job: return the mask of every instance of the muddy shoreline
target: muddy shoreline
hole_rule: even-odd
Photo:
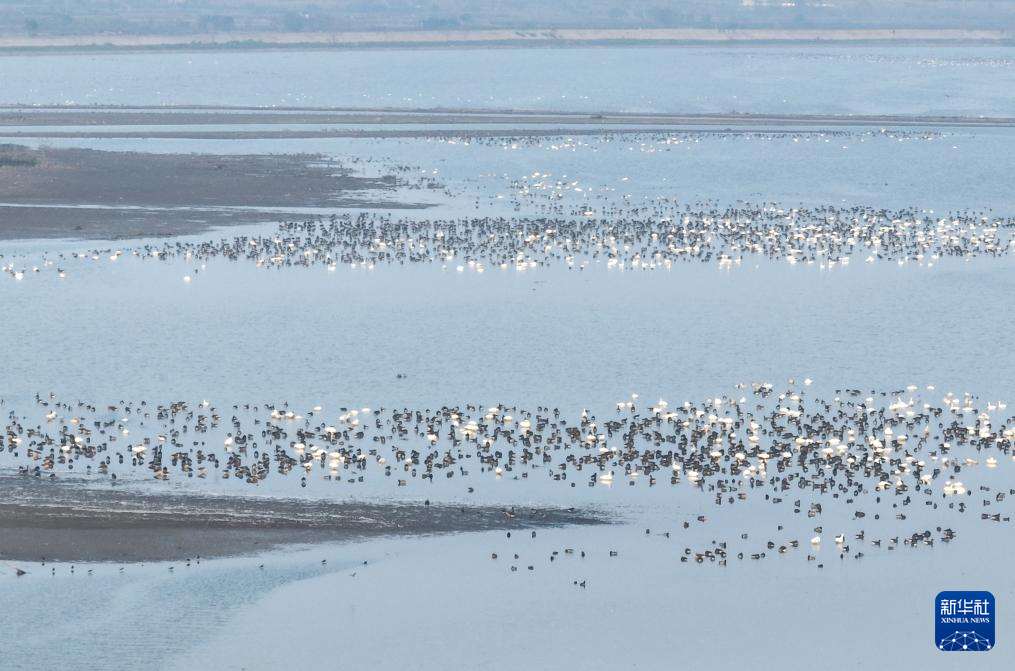
[[[538,112],[518,110],[427,109],[401,110],[322,108],[263,109],[240,107],[205,108],[185,107],[148,108],[144,107],[43,107],[0,106],[0,136],[4,127],[49,127],[44,131],[31,131],[30,136],[71,137],[172,137],[182,131],[150,128],[136,131],[99,131],[104,126],[291,125],[376,125],[379,129],[292,129],[301,133],[346,133],[353,138],[358,133],[384,133],[415,132],[396,129],[401,125],[448,125],[477,124],[502,125],[591,126],[593,132],[616,125],[635,126],[657,126],[660,131],[699,126],[801,126],[806,127],[883,126],[1015,127],[1015,117],[985,117],[926,115],[837,115],[813,114],[686,113],[584,113],[569,111]],[[91,135],[92,131],[61,131],[54,128],[93,126],[100,135]],[[286,131],[237,131],[251,137],[266,137],[257,133],[274,133]],[[215,131],[198,131],[207,134],[200,137],[218,137]],[[508,128],[514,134],[525,133],[526,129]],[[429,134],[449,132],[439,129],[422,131]],[[484,132],[469,129],[461,133]],[[226,138],[235,131],[225,131]],[[312,134],[297,137],[317,137]]]
[[[145,494],[119,487],[92,488],[75,483],[39,481],[17,477],[0,477],[0,560],[30,562],[51,561],[152,561],[202,557],[230,556],[262,552],[286,545],[344,541],[382,536],[425,535],[501,529],[514,530],[556,526],[607,523],[602,516],[573,508],[466,506],[420,502],[367,502],[260,498],[245,496],[215,496],[187,493]]]
[[[301,207],[321,208],[382,207],[386,209],[418,208],[426,205],[398,202],[396,195],[397,181],[393,176],[374,178],[356,176],[335,161],[316,155],[218,155],[111,152],[77,148],[37,149],[2,144],[0,158],[0,239],[56,238],[110,239],[191,234],[217,226],[307,218],[297,213]]]
[[[294,49],[432,48],[483,47],[488,48],[671,45],[704,46],[812,44],[857,45],[884,44],[902,45],[921,44],[1009,44],[1013,35],[1003,30],[982,29],[912,28],[805,29],[631,28],[563,28],[501,29],[479,29],[312,32],[232,32],[167,35],[118,35],[0,36],[0,52],[16,53],[21,52],[170,51]]]

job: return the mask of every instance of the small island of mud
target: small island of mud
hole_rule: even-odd
[[[220,225],[301,218],[298,208],[383,207],[387,209],[414,208],[426,205],[396,202],[397,179],[391,176],[373,178],[354,175],[336,161],[317,155],[219,155],[112,152],[76,148],[60,149],[49,148],[33,149],[11,144],[0,146],[0,239],[71,237],[108,239],[189,234]]]
[[[581,524],[601,524],[607,521],[593,512],[561,507],[509,507],[432,503],[428,501],[376,502],[289,499],[243,496],[215,496],[175,492],[147,494],[122,487],[90,486],[78,482],[42,481],[16,476],[0,477],[0,559],[24,561],[154,561],[260,553],[285,545],[343,541],[373,537],[434,534],[502,529],[513,530]]]

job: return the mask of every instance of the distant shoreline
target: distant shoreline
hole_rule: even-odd
[[[443,108],[268,107],[177,105],[154,106],[78,105],[0,105],[0,140],[9,141],[31,137],[202,137],[212,139],[243,139],[273,137],[399,137],[443,135],[452,132],[474,135],[532,135],[621,132],[625,129],[641,132],[662,132],[708,128],[778,128],[793,127],[817,129],[836,127],[1015,127],[1015,117],[875,114],[871,115],[742,113],[734,112],[585,112],[558,110]],[[185,126],[231,125],[237,130],[207,132],[158,129],[164,125]],[[246,125],[281,125],[291,127],[283,131],[241,131]],[[453,130],[467,124],[485,124],[502,130]],[[305,125],[331,125],[335,128],[294,130],[294,126]],[[103,130],[109,126],[138,126],[138,131]],[[412,125],[435,126],[428,130],[399,130]],[[32,127],[42,127],[38,132],[20,130]],[[545,126],[540,130],[519,127]],[[72,129],[60,132],[59,126]],[[358,125],[375,128],[354,128]]]
[[[771,29],[727,30],[690,28],[669,29],[593,29],[441,31],[244,33],[220,33],[177,35],[0,36],[0,53],[93,51],[168,51],[191,50],[407,48],[495,47],[641,46],[664,45],[708,46],[809,44],[838,45],[887,44],[903,45],[924,44],[996,45],[1015,46],[1015,33],[997,30],[901,29],[809,30],[775,30]]]

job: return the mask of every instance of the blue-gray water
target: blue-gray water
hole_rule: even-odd
[[[759,48],[685,47],[458,49],[164,53],[0,56],[1,102],[34,104],[221,105],[289,106],[518,108],[547,110],[879,114],[1012,115],[1015,111],[1015,62],[1011,48],[994,46],[828,47],[788,46]]]
[[[1013,258],[943,259],[936,263],[856,263],[831,269],[751,258],[729,271],[712,264],[677,265],[666,271],[544,268],[460,273],[437,266],[269,270],[242,262],[108,258],[139,242],[19,241],[0,245],[1,262],[29,268],[64,252],[106,249],[97,257],[61,261],[68,274],[1,275],[0,396],[8,410],[33,413],[36,392],[74,401],[290,402],[294,407],[429,406],[474,402],[557,406],[571,415],[586,407],[605,415],[632,393],[682,403],[735,392],[735,384],[812,377],[814,394],[846,387],[891,390],[914,384],[935,404],[946,391],[1012,401]],[[687,665],[699,667],[867,668],[873,664],[944,669],[953,662],[931,646],[932,597],[945,589],[991,589],[1004,613],[1015,594],[1005,572],[1013,548],[1007,526],[967,517],[954,544],[874,552],[861,561],[840,560],[832,546],[814,550],[826,567],[796,556],[716,565],[678,562],[683,548],[752,529],[769,538],[809,537],[814,523],[852,535],[863,526],[834,504],[822,518],[787,517],[765,505],[717,508],[709,495],[622,486],[570,493],[542,482],[505,479],[477,484],[478,500],[594,504],[626,522],[606,527],[540,531],[538,537],[508,540],[499,533],[384,540],[169,567],[113,565],[38,567],[16,580],[11,563],[0,565],[3,668],[446,668],[451,665],[495,669]],[[784,48],[200,53],[1,57],[2,103],[197,104],[514,107],[548,109],[1004,115],[1015,113],[1015,51],[999,48]],[[1015,213],[1009,186],[1015,131],[931,129],[907,135],[848,129],[822,136],[706,134],[672,138],[562,138],[483,144],[438,139],[182,140],[46,139],[47,144],[127,150],[217,152],[323,152],[342,158],[371,157],[355,168],[375,175],[396,162],[437,173],[453,195],[419,217],[543,213],[556,202],[531,185],[533,172],[579,183],[557,200],[598,209],[669,199],[906,207]],[[470,500],[450,485],[413,483],[399,494],[373,478],[353,496]],[[256,493],[275,496],[350,496],[319,479],[302,492],[296,480],[274,478]],[[1011,487],[1011,460],[994,469],[963,472],[969,482]],[[1012,666],[1009,640],[976,661],[986,669]],[[242,483],[208,480],[170,487],[248,493]],[[566,546],[587,549],[587,560],[546,558]],[[956,521],[924,510],[913,516],[928,527]],[[516,553],[523,570],[510,573],[504,560]],[[676,535],[701,513],[710,521]],[[672,540],[644,532],[674,529]]]
[[[912,383],[1007,398],[1015,360],[999,347],[1015,327],[1015,313],[1004,308],[1015,289],[1015,259],[944,260],[933,267],[859,264],[830,270],[768,263],[726,271],[712,266],[677,266],[670,270],[490,270],[481,275],[431,267],[356,269],[271,270],[213,259],[188,285],[181,280],[195,263],[104,259],[100,262],[78,261],[68,266],[66,280],[50,274],[0,282],[5,310],[14,315],[3,335],[5,358],[4,398],[25,402],[38,392],[103,401],[125,399],[211,399],[219,403],[289,401],[299,406],[389,406],[476,402],[609,408],[632,392],[690,401],[730,390],[734,384],[810,376],[825,387],[894,389]],[[944,309],[971,299],[967,310]]]
[[[520,199],[527,213],[544,213],[536,206],[589,204],[594,210],[606,204],[647,205],[661,197],[689,204],[708,199],[725,205],[738,201],[771,202],[790,207],[802,204],[899,208],[912,206],[940,211],[991,208],[1003,216],[1015,211],[1015,200],[1007,181],[1015,160],[1015,133],[1008,129],[888,129],[852,128],[813,132],[779,128],[768,131],[727,132],[714,129],[677,133],[623,135],[610,137],[563,135],[541,139],[497,139],[478,142],[458,128],[447,129],[448,137],[413,139],[371,138],[258,139],[250,140],[82,138],[18,138],[0,126],[0,141],[36,146],[83,147],[113,151],[143,151],[161,153],[278,153],[309,152],[329,154],[365,175],[382,174],[387,164],[411,164],[449,184],[458,198],[440,201],[441,207],[428,215],[513,213],[512,199]],[[551,202],[547,193],[534,190],[524,196],[517,192],[534,181],[533,173],[576,183],[581,192],[568,189]],[[407,196],[407,200],[435,200],[417,190]],[[478,213],[474,206],[477,197],[485,209]]]

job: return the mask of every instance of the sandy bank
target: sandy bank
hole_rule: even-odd
[[[1003,30],[903,29],[809,29],[787,30],[764,29],[726,30],[700,28],[662,28],[658,29],[608,29],[454,30],[369,32],[363,31],[335,32],[234,32],[179,35],[142,35],[12,36],[0,37],[0,50],[80,50],[109,49],[132,50],[155,49],[261,48],[439,47],[448,46],[550,46],[632,44],[707,44],[718,45],[772,43],[825,43],[848,44],[875,42],[908,43],[944,42],[953,43],[1004,43],[1012,40],[1014,36]]]
[[[108,238],[187,234],[220,225],[306,217],[286,215],[285,208],[331,208],[383,206],[391,210],[415,205],[394,202],[395,179],[355,177],[336,163],[319,156],[297,155],[246,156],[109,152],[81,149],[29,149],[0,145],[0,239],[51,237]]]
[[[234,555],[264,551],[281,545],[339,541],[387,535],[417,535],[500,529],[508,530],[579,524],[597,524],[605,522],[600,516],[571,508],[504,508],[485,506],[464,506],[419,502],[395,503],[282,499],[171,493],[147,495],[117,487],[88,488],[76,483],[43,481],[22,477],[0,477],[0,559],[26,561],[59,560],[82,561],[147,561]]]
[[[408,137],[447,134],[448,129],[467,124],[504,127],[493,130],[464,129],[455,133],[479,135],[572,132],[579,131],[593,133],[628,125],[643,131],[720,126],[825,128],[829,127],[874,126],[1015,127],[1015,118],[929,115],[834,115],[812,114],[690,113],[585,113],[570,111],[551,111],[448,109],[408,109],[404,110],[313,108],[269,109],[265,108],[121,107],[0,107],[0,135],[35,137],[191,137],[237,139],[272,137]],[[285,129],[243,129],[247,126],[287,125]],[[208,125],[231,126],[229,130],[201,130]],[[137,130],[107,130],[109,126],[127,127],[138,126]],[[435,127],[423,129],[405,129],[407,125]],[[529,126],[544,126],[548,128],[532,130]],[[178,127],[193,126],[193,130]]]

